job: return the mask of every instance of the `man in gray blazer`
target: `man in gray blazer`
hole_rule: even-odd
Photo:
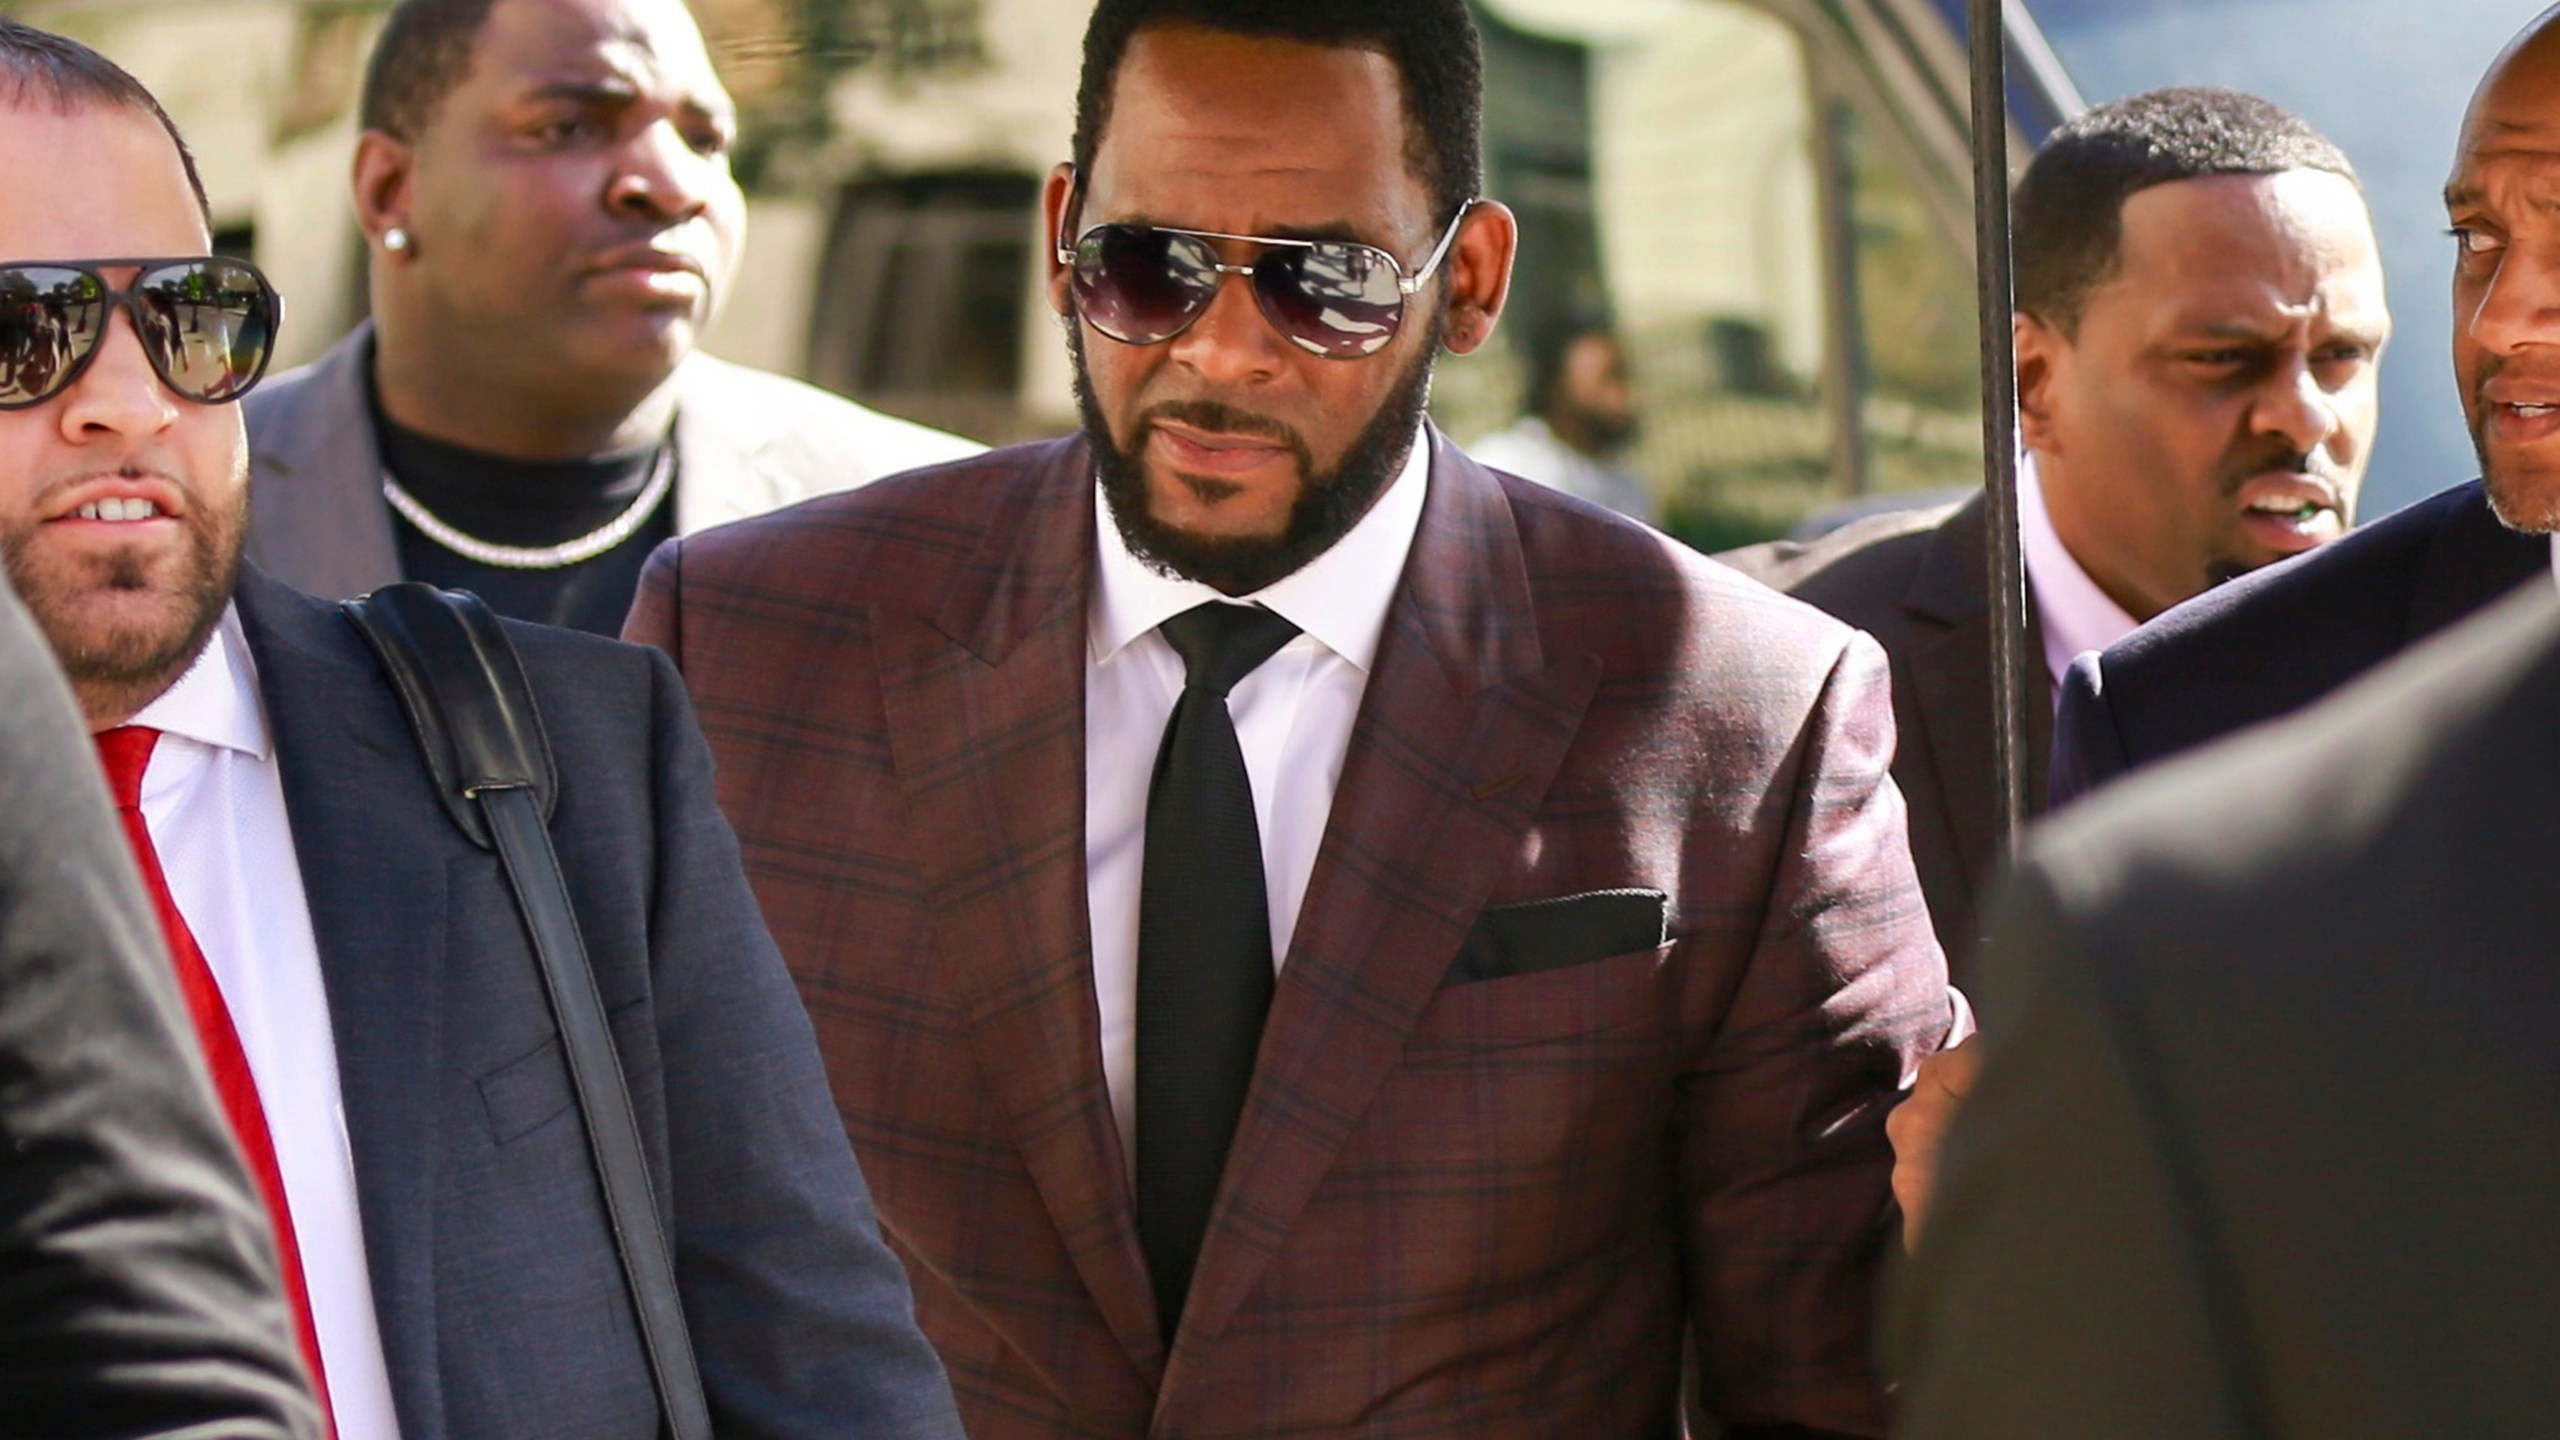
[[[250,558],[277,578],[322,597],[354,596],[403,577],[477,591],[503,614],[617,634],[646,556],[658,541],[896,472],[975,454],[976,444],[873,412],[799,382],[719,361],[695,350],[737,263],[746,214],[727,160],[737,118],[681,0],[402,0],[386,24],[367,74],[353,188],[371,253],[371,318],[311,367],[269,381],[248,404],[255,484]]]
[[[210,1440],[275,1440],[316,1435],[317,1415],[293,1357],[263,1213],[214,1107],[131,866],[94,779],[88,746],[59,673],[12,591],[0,581],[0,1432],[75,1440],[177,1432]]]
[[[2227,577],[2336,538],[2350,518],[2377,422],[2376,363],[2388,332],[2379,262],[2363,197],[2347,158],[2303,121],[2256,98],[2211,88],[2156,91],[2095,109],[2059,130],[2033,160],[2015,195],[2017,288],[2014,330],[2022,433],[2021,534],[2031,591],[2028,648],[2039,675],[2026,738],[2031,809],[2044,809],[2052,689],[2076,653],[2109,645],[2149,617]],[[2004,838],[1995,782],[1986,506],[1979,496],[1958,506],[1860,521],[1812,545],[1769,545],[1723,557],[1740,568],[1877,636],[1891,656],[1899,749],[1893,773],[1911,808],[1912,848],[1942,945],[1959,967],[1976,945],[1975,910]]]
[[[1915,1260],[1903,1321],[1904,1434],[1914,1440],[2150,1440],[2366,1440],[2435,1434],[2489,1440],[2548,1435],[2560,1406],[2560,1279],[2560,971],[2551,961],[2560,897],[2547,872],[2560,837],[2560,611],[2548,587],[2531,587],[2308,712],[2134,777],[2068,809],[2039,834],[1993,934],[1983,1073],[1949,1138],[1931,1225]]]

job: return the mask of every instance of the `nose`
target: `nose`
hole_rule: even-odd
[[[1252,292],[1249,275],[1221,275],[1221,283],[1207,310],[1171,342],[1170,358],[1214,385],[1251,385],[1278,375],[1291,347],[1263,315]]]
[[[2309,455],[2340,428],[2335,398],[2322,384],[2307,355],[2296,354],[2268,380],[2251,411],[2252,424],[2261,433],[2284,437],[2298,453]]]
[[[2529,346],[2560,342],[2560,262],[2544,248],[2511,243],[2468,315],[2460,317],[2467,340],[2495,355],[2511,355]]]
[[[177,398],[164,386],[146,353],[143,338],[122,306],[110,308],[99,351],[66,393],[60,419],[65,438],[76,444],[113,438],[142,439],[157,435],[174,424],[179,415]]]
[[[682,221],[704,211],[721,187],[733,184],[725,154],[700,151],[682,134],[672,119],[662,119],[641,129],[622,150],[606,191],[605,204],[614,214],[667,224]]]

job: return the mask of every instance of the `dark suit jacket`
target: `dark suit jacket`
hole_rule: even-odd
[[[129,853],[106,804],[95,755],[49,652],[5,581],[0,581],[0,1434],[60,1440],[178,1434],[209,1440],[285,1440],[317,1434],[318,1417],[292,1346],[263,1204],[242,1167],[216,1106]]]
[[[1167,1348],[1147,1280],[1101,1065],[1086,906],[1083,706],[1095,516],[1090,456],[1078,439],[1007,450],[674,543],[653,561],[631,630],[676,654],[699,701],[759,892],[821,1028],[842,1105],[977,1439],[1278,1435],[1671,1436],[1685,1322],[1694,1324],[1710,1410],[1739,1434],[1781,1423],[1870,1435],[1883,1421],[1868,1349],[1870,1286],[1888,1218],[1881,1120],[1902,1068],[1944,1035],[1949,1005],[1885,768],[1892,738],[1881,655],[1850,631],[1616,516],[1437,448],[1420,532],[1390,613],[1180,1329]],[[1579,925],[1511,946],[1493,977],[1463,983],[1462,944],[1492,906],[1636,887],[1668,896],[1672,943]]]
[[[2439,494],[2353,532],[2328,546],[2224,584],[2158,617],[2101,655],[2081,657],[2064,682],[2052,764],[2054,803],[2064,803],[2133,768],[2312,703],[2419,640],[2493,603],[2530,577],[2552,581],[2550,540],[2509,530],[2496,518],[2478,481]]]
[[[1987,502],[1977,495],[1957,505],[1885,515],[1858,522],[1811,543],[1779,542],[1729,553],[1718,558],[1874,636],[1890,657],[1898,746],[1892,774],[1909,807],[1913,856],[1941,944],[1960,967],[1978,945],[1977,913],[2006,842],[1995,754],[1987,548]],[[2044,809],[2051,706],[2040,632],[2030,608],[2026,647],[2037,684],[2025,736],[2030,813]]]
[[[237,598],[267,708],[329,998],[367,1257],[404,1440],[553,1435],[653,1437],[658,1410],[537,967],[495,854],[476,848],[441,808],[393,690],[343,614],[250,571]],[[679,682],[662,656],[559,629],[513,626],[560,771],[552,831],[635,1105],[715,1423],[723,1436],[957,1436],[946,1382],[914,1324],[900,1267],[879,1239],[862,1178],[832,1112],[808,1022],[752,903]]]
[[[2024,883],[1995,933],[1986,1069],[1949,1138],[1932,1226],[1914,1269],[1903,1401],[1912,1440],[2367,1439],[2548,1436],[2560,1404],[2560,1243],[2552,1202],[2560,1192],[2560,889],[2548,876],[2560,839],[2560,609],[2544,591],[2522,595],[2303,716],[2138,778],[2060,816],[2032,843]]]

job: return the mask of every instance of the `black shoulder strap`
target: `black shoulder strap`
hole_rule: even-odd
[[[342,606],[376,652],[401,699],[445,807],[474,843],[497,851],[511,884],[543,974],[670,1440],[709,1440],[711,1428],[634,1114],[600,996],[546,825],[558,788],[552,757],[519,657],[491,611],[474,595],[404,581]]]

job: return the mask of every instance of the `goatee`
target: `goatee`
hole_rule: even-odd
[[[1160,572],[1203,583],[1227,595],[1252,594],[1304,567],[1355,527],[1402,470],[1426,409],[1442,325],[1436,315],[1425,344],[1339,462],[1329,471],[1317,473],[1302,437],[1275,420],[1214,401],[1167,401],[1142,411],[1128,449],[1116,445],[1089,383],[1081,325],[1070,315],[1066,325],[1073,364],[1076,399],[1104,497],[1116,527],[1133,555]],[[1272,537],[1205,536],[1165,525],[1153,514],[1140,461],[1157,419],[1171,419],[1220,432],[1257,434],[1283,442],[1293,451],[1305,481],[1282,533]]]

